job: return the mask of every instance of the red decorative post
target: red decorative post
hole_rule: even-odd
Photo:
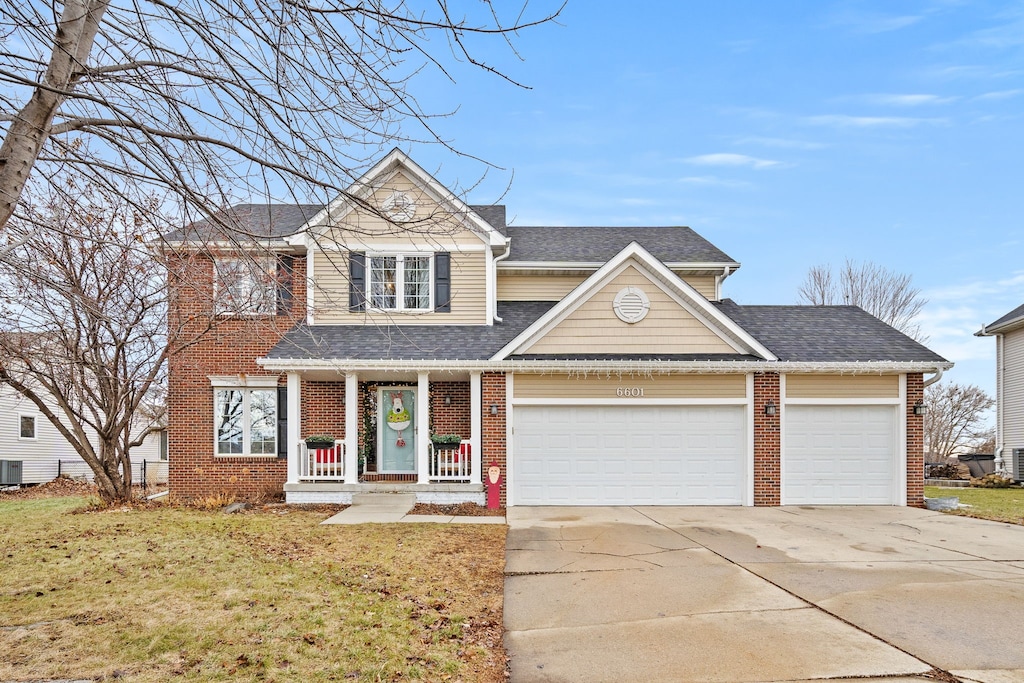
[[[488,468],[486,480],[487,496],[487,509],[498,509],[501,505],[501,491],[503,480],[501,469],[496,462],[492,461]]]

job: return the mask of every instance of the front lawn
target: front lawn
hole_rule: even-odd
[[[961,503],[972,507],[952,511],[950,513],[1017,524],[1024,524],[1024,489],[1018,487],[1002,489],[966,488],[945,488],[925,486],[925,496],[930,498],[947,497],[958,497]]]
[[[82,498],[0,498],[0,680],[107,678],[126,682],[179,680],[286,681],[504,681],[507,662],[501,645],[504,526],[403,524],[319,527],[329,513],[288,509],[232,514],[167,507],[77,513],[87,502]]]

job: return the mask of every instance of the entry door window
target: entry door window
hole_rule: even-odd
[[[379,415],[378,442],[380,471],[387,473],[414,473],[416,469],[415,446],[416,436],[415,413],[415,389],[408,387],[380,388],[378,397]]]

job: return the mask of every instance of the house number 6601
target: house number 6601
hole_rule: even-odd
[[[617,387],[616,392],[616,396],[621,397],[644,397],[644,387]]]

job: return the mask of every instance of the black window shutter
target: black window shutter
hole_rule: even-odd
[[[282,459],[287,458],[288,452],[288,435],[287,412],[287,387],[278,385],[277,392],[277,457]]]
[[[291,312],[291,308],[293,295],[293,280],[294,266],[293,257],[288,255],[283,255],[278,258],[277,265],[277,315],[287,315]]]
[[[349,256],[349,268],[350,294],[349,311],[361,311],[365,310],[366,277],[365,268],[365,253],[361,252],[351,252]]]
[[[434,272],[435,283],[434,284],[434,308],[435,312],[451,312],[451,287],[450,252],[437,252],[434,256],[435,263]]]

